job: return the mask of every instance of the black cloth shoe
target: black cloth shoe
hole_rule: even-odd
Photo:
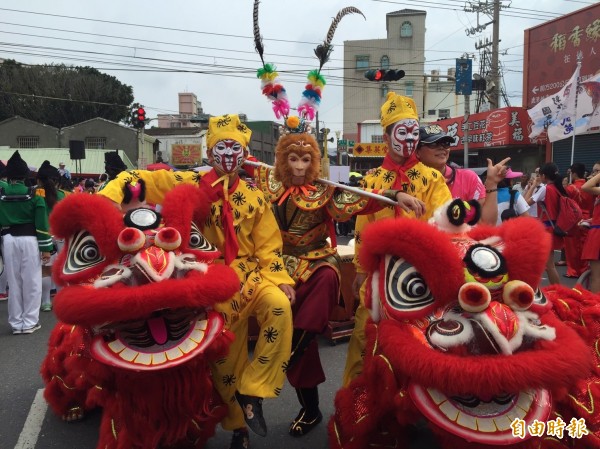
[[[232,441],[231,439],[230,449],[250,449],[249,434],[248,429],[242,428],[240,429],[235,429],[233,432]]]
[[[308,411],[302,408],[296,418],[292,422],[289,429],[289,434],[294,437],[300,437],[305,435],[318,425],[322,420],[323,417],[321,411],[317,408],[316,414],[311,416]]]
[[[296,393],[299,401],[302,407],[296,418],[292,422],[289,429],[289,435],[296,437],[300,437],[308,433],[322,421],[322,414],[319,408],[319,398],[318,387],[314,387],[310,388],[296,388]]]
[[[263,415],[262,406],[263,398],[241,394],[236,390],[235,396],[242,409],[246,423],[251,430],[258,435],[265,437],[267,434],[267,426]]]

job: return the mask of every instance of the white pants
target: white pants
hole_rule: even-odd
[[[32,236],[15,237],[8,234],[3,237],[3,246],[5,267],[8,283],[10,287],[8,301],[8,320],[11,327],[18,330],[31,328],[39,322],[39,311],[41,303],[41,261],[37,238]]]
[[[7,293],[7,279],[6,270],[5,267],[0,275],[0,293]],[[4,257],[3,255],[3,259],[4,261]]]

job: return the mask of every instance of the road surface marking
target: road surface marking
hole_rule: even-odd
[[[36,394],[25,423],[16,445],[14,449],[35,449],[36,445],[43,422],[47,409],[47,404],[43,396],[44,389],[39,389]]]

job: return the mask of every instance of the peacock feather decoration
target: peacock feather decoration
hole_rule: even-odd
[[[298,117],[289,117],[290,103],[285,89],[279,78],[276,66],[264,62],[264,47],[258,21],[259,0],[255,0],[253,12],[253,29],[255,48],[259,55],[263,66],[257,72],[257,76],[261,81],[262,92],[272,103],[272,107],[277,119],[284,119],[286,130],[290,132],[307,132],[309,122],[314,120],[321,102],[322,92],[326,84],[326,80],[320,73],[324,65],[328,61],[333,49],[332,41],[338,25],[345,15],[357,13],[365,17],[361,11],[354,7],[347,7],[340,10],[334,19],[323,42],[316,47],[314,52],[319,61],[319,68],[309,72],[307,76],[308,80],[297,108]]]

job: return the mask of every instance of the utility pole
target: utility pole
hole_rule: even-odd
[[[499,68],[498,64],[499,52],[499,30],[500,8],[500,0],[494,0],[493,11],[493,35],[492,42],[493,40],[492,53],[492,65],[491,70],[492,80],[495,85],[490,94],[490,109],[495,109],[499,107],[499,94],[501,87],[499,79]]]
[[[473,1],[469,0],[463,8],[465,12],[473,12],[477,13],[477,27],[473,27],[465,30],[467,35],[472,35],[483,32],[489,24],[493,25],[491,65],[486,93],[489,99],[490,109],[495,109],[499,107],[500,103],[500,92],[501,88],[499,66],[499,31],[500,9],[509,7],[501,4],[501,0],[483,0]],[[484,14],[492,20],[486,23],[480,23],[480,14]],[[480,48],[476,43],[476,48]],[[484,73],[480,75],[486,77]]]

